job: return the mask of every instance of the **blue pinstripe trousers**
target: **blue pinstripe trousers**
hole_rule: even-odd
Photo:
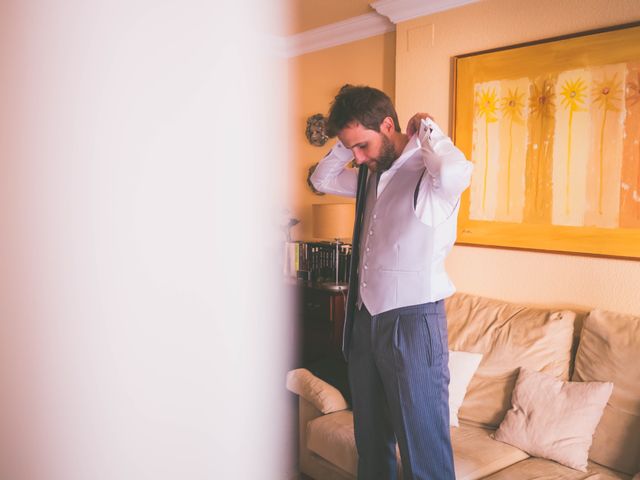
[[[396,453],[395,445],[397,440],[401,457],[404,480],[447,480],[455,478],[449,426],[448,387],[449,381],[447,327],[443,300],[437,302],[401,308],[371,316],[364,305],[355,315],[348,357],[349,380],[352,393],[355,437],[358,454],[358,480],[395,480],[397,476]]]

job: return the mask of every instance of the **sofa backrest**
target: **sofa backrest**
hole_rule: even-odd
[[[483,353],[483,359],[470,384],[459,414],[460,420],[468,423],[495,428],[499,425],[511,404],[511,396],[520,367],[545,372],[563,380],[568,380],[571,361],[571,352],[575,313],[568,311],[554,311],[550,309],[532,308],[460,293],[456,293],[445,301],[448,323],[450,350],[476,352]]]
[[[614,383],[614,389],[595,433],[590,451],[590,458],[597,463],[632,475],[640,471],[640,317],[594,310],[589,314],[584,323],[576,356],[572,381],[609,381]]]

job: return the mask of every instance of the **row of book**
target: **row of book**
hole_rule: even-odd
[[[351,254],[351,245],[342,243],[338,244],[336,249],[336,243],[328,242],[304,242],[300,241],[295,243],[295,268],[297,272],[297,277],[315,282],[330,282],[335,283],[336,279],[336,250],[338,255],[338,274],[337,278],[339,283],[348,283]]]

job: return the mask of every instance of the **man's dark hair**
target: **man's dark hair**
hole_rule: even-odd
[[[382,121],[387,117],[391,117],[394,121],[395,131],[400,132],[397,114],[391,100],[383,91],[367,86],[354,86],[347,84],[342,87],[331,105],[326,126],[326,132],[329,137],[333,138],[350,123],[356,122],[368,129],[379,132]]]

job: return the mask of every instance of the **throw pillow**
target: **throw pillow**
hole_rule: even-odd
[[[347,409],[348,405],[342,394],[336,388],[314,375],[307,369],[301,368],[287,372],[286,385],[287,389],[294,393],[299,395],[309,402],[322,413],[325,414]]]
[[[568,381],[574,331],[575,313],[527,307],[465,294],[457,293],[445,300],[450,349],[483,353],[482,362],[469,385],[464,403],[460,409],[459,417],[463,422],[496,429],[511,406],[511,396],[518,374],[518,366],[547,373]]]
[[[640,469],[640,363],[638,359],[640,348],[640,315],[629,315],[599,310],[593,310],[585,320],[581,331],[572,380],[581,382],[596,381],[609,381],[614,383],[614,389],[595,432],[590,457],[591,461],[629,475],[636,474]]]
[[[456,351],[449,351],[449,360],[448,364],[450,372],[449,399],[450,421],[450,426],[455,427],[459,426],[458,412],[463,402],[468,386],[482,359],[483,355],[479,353],[475,353]]]
[[[507,413],[494,436],[496,440],[512,445],[534,456],[552,460],[574,469],[587,472],[588,453],[591,446],[594,432],[599,422],[613,389],[613,384],[609,382],[565,382],[546,374],[521,368],[512,395],[512,407]]]

